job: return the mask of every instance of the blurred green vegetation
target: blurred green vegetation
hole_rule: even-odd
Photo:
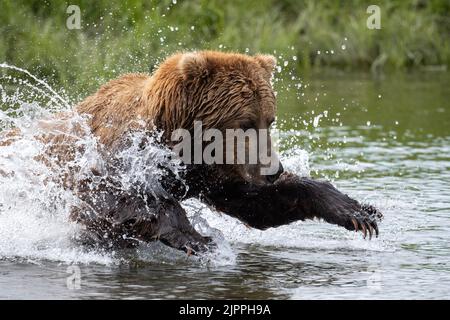
[[[132,0],[127,1],[87,0],[54,1],[30,0],[16,1],[0,0],[0,60],[26,69],[58,87],[73,90],[82,95],[93,90],[100,84],[124,72],[150,72],[163,57],[176,51],[205,48],[253,53],[257,52],[272,53],[289,61],[289,67],[305,73],[324,67],[361,70],[408,70],[414,68],[436,66],[447,67],[450,62],[450,0],[376,1],[381,9],[381,30],[370,30],[365,26],[369,14],[365,11],[372,1],[355,0],[325,1],[272,0],[238,1],[205,0],[193,1],[174,0],[158,1]],[[66,26],[66,20],[70,14],[66,13],[67,5],[76,4],[81,8],[81,30],[69,30]]]

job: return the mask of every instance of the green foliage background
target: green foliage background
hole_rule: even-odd
[[[58,0],[52,1],[32,0],[16,1],[0,0],[0,62],[5,62],[24,68],[48,80],[51,84],[64,88],[76,89],[81,94],[94,90],[99,84],[124,72],[150,72],[158,62],[168,54],[181,50],[209,48],[219,50],[230,50],[253,53],[257,52],[274,53],[283,57],[297,56],[296,65],[290,60],[290,67],[306,73],[325,67],[362,70],[406,70],[428,66],[440,66],[444,68],[450,64],[450,0],[376,1],[381,9],[381,30],[369,30],[365,25],[369,15],[365,9],[375,1],[351,0],[328,1],[306,0],[258,0],[236,1],[204,0],[194,1],[180,0],[152,1],[136,0],[122,1]],[[70,15],[65,11],[70,3],[81,7],[81,30],[69,30],[66,26],[66,20]]]

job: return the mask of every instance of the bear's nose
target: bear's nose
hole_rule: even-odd
[[[280,161],[279,164],[278,171],[273,175],[269,175],[265,178],[271,183],[274,183],[280,176],[284,171],[284,169]]]

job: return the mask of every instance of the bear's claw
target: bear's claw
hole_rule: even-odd
[[[361,230],[364,234],[364,240],[367,236],[367,232],[369,235],[369,239],[372,239],[373,233],[377,238],[379,234],[378,224],[376,220],[381,220],[383,216],[379,210],[374,207],[370,205],[362,205],[361,208],[363,213],[358,212],[356,216],[352,217],[351,220],[352,224],[347,225],[347,229],[351,230],[355,230],[357,232]]]

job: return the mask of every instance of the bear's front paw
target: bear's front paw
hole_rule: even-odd
[[[359,210],[349,216],[349,220],[344,227],[349,230],[361,231],[364,235],[364,238],[366,238],[369,232],[369,239],[371,239],[374,233],[378,238],[379,232],[377,221],[381,221],[383,215],[379,210],[374,207],[370,205],[365,204],[361,206]]]
[[[378,237],[379,231],[377,222],[382,218],[382,214],[374,207],[366,204],[362,205],[357,201],[351,198],[347,195],[339,191],[329,182],[313,180],[305,178],[301,178],[297,184],[299,197],[302,205],[301,209],[305,212],[312,212],[315,217],[323,218],[327,222],[339,225],[349,230],[361,231],[366,239],[368,233],[371,239],[374,233]]]

